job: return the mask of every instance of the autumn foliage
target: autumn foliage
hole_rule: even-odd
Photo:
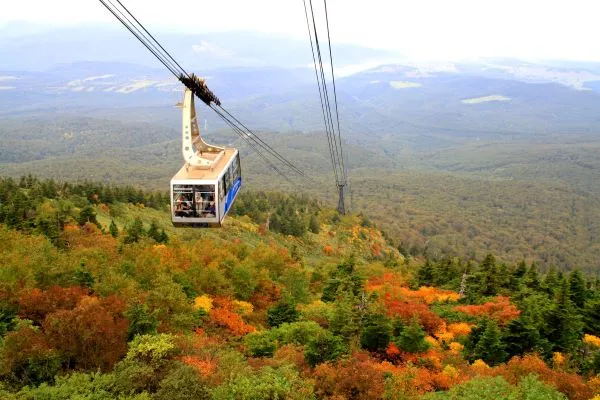
[[[600,338],[592,334],[600,329],[598,281],[574,274],[540,274],[534,266],[500,264],[490,255],[479,267],[460,259],[422,260],[406,244],[396,247],[364,217],[343,216],[309,201],[273,194],[270,208],[267,194],[245,197],[244,208],[251,216],[231,216],[221,230],[182,231],[164,225],[171,240],[159,243],[147,234],[148,219],[167,217],[166,204],[143,208],[153,197],[134,191],[126,196],[131,204],[114,204],[110,195],[86,186],[64,202],[56,187],[44,202],[19,213],[19,229],[0,225],[0,396],[20,398],[98,397],[107,398],[138,398],[293,399],[414,399],[438,395],[473,379],[500,377],[515,388],[529,374],[576,400],[600,394]],[[298,235],[278,234],[264,224],[275,213],[292,218]],[[138,241],[128,242],[123,238],[132,220],[141,225]],[[58,238],[52,236],[58,207],[66,208]],[[108,220],[120,226],[113,236],[99,226]],[[23,195],[45,191],[23,180]],[[290,220],[279,219],[279,233],[291,228]],[[81,217],[98,213],[97,225]],[[4,205],[6,194],[0,190],[0,207],[10,216]],[[50,215],[53,225],[44,225],[44,213]],[[314,229],[302,236],[310,219]],[[412,255],[410,263],[397,252]],[[21,199],[15,205],[31,203]]]
[[[99,299],[95,297],[86,296],[82,298],[76,307],[71,310],[59,310],[47,316],[42,325],[50,343],[69,358],[74,365],[82,369],[99,368],[105,370],[110,368],[125,354],[128,322],[117,310],[122,309],[121,304],[115,304],[116,299]]]
[[[495,320],[499,325],[504,325],[516,318],[520,315],[520,312],[516,306],[510,303],[509,297],[499,296],[492,301],[487,302],[481,305],[476,305],[456,306],[454,310],[475,316],[485,316]]]
[[[244,322],[241,315],[235,312],[235,304],[230,299],[224,298],[216,298],[214,301],[215,306],[210,311],[209,315],[212,322],[218,326],[228,329],[233,335],[242,336],[255,331],[255,327]]]
[[[326,398],[337,398],[342,399],[346,398],[365,399],[363,400],[382,398],[385,391],[385,385],[383,373],[378,366],[378,362],[373,360],[367,355],[360,353],[354,355],[352,359],[334,364],[326,363],[318,365],[315,369],[314,373],[315,379],[315,391],[317,395]]]
[[[415,317],[419,322],[428,332],[433,333],[437,331],[439,327],[443,324],[443,320],[429,309],[429,307],[422,301],[412,299],[410,300],[397,300],[393,299],[392,295],[388,293],[384,296],[383,301],[387,310],[387,314],[391,317],[397,317],[407,324],[411,322]]]
[[[535,355],[526,355],[522,357],[517,356],[512,358],[507,364],[496,367],[492,370],[492,374],[502,376],[510,383],[516,383],[524,376],[531,374],[537,375],[539,379],[548,384],[555,387],[561,392],[567,395],[569,399],[580,400],[590,399],[594,395],[592,390],[582,377],[576,374],[552,369],[541,359]]]
[[[57,286],[53,286],[46,290],[35,288],[21,291],[17,299],[19,314],[22,318],[29,319],[40,324],[49,313],[59,310],[70,310],[74,308],[82,297],[88,295],[88,290],[80,287],[71,287],[65,288]]]

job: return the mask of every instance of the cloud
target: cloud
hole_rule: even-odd
[[[87,81],[91,81],[110,78],[114,76],[114,74],[104,74],[106,75],[95,76],[89,77],[82,80],[82,81],[86,82]]]
[[[389,83],[392,88],[396,89],[415,88],[420,87],[423,85],[421,83],[405,81],[390,81]]]
[[[217,45],[211,43],[206,41],[200,41],[199,44],[192,45],[192,50],[196,53],[205,53],[212,54],[218,56],[229,56],[231,53]]]
[[[499,101],[500,102],[512,100],[510,98],[505,96],[499,95],[490,95],[488,96],[480,97],[476,98],[472,98],[463,100],[461,102],[465,104],[477,104],[487,102]]]

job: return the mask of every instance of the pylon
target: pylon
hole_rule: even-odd
[[[344,194],[345,190],[345,184],[338,184],[339,195],[338,208],[338,213],[342,215],[346,215],[345,204]]]

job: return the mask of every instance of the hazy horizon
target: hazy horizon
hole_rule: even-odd
[[[600,62],[600,52],[594,52],[594,41],[600,34],[600,26],[593,21],[600,6],[590,1],[572,1],[567,8],[560,2],[529,1],[524,4],[514,0],[499,2],[458,1],[450,3],[437,0],[430,0],[402,5],[382,0],[372,0],[367,7],[356,1],[331,0],[328,4],[332,45],[351,44],[369,48],[396,52],[416,61],[458,61],[483,58],[513,58],[531,61],[558,60]],[[302,0],[291,1],[262,0],[251,3],[235,0],[205,3],[179,0],[169,5],[130,0],[123,2],[151,32],[160,33],[174,32],[197,34],[250,31],[298,39],[307,41],[306,24]],[[96,25],[117,29],[124,29],[98,1],[85,1],[63,0],[51,3],[35,0],[33,4],[9,3],[0,16],[0,26],[4,29],[13,22],[24,22],[44,26],[48,29]],[[325,33],[321,2],[313,2],[321,34]]]

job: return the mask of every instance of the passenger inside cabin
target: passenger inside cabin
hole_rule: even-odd
[[[215,202],[213,201],[211,201],[206,211],[208,215],[208,216],[213,217],[217,216],[216,215]]]
[[[175,202],[175,216],[182,217],[190,217],[193,211],[192,208],[192,204],[191,200],[186,198],[185,194],[180,194],[177,198]]]
[[[214,193],[202,193],[201,213],[203,217],[215,217],[216,215],[215,208]]]

